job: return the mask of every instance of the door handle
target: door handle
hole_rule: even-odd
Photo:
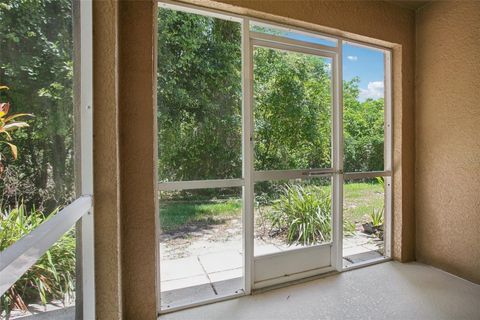
[[[322,171],[324,170],[320,171],[306,171],[302,172],[302,175],[307,176],[315,176],[330,175],[335,172]]]
[[[302,172],[302,175],[305,176],[320,176],[325,175],[340,174],[344,174],[344,172],[343,170],[331,171],[319,170],[321,171],[314,171],[308,170],[310,171],[306,171]]]

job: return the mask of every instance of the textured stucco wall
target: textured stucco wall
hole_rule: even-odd
[[[417,14],[416,97],[416,192],[415,196],[416,214],[416,251],[417,259],[476,282],[480,284],[480,62],[480,2],[434,2],[420,9]]]
[[[153,26],[156,2],[152,1],[95,0],[93,4],[94,134],[95,256],[96,319],[157,319],[156,298],[157,247],[156,230],[157,203],[156,196],[156,116],[155,67],[154,50],[156,43]]]
[[[285,0],[281,1],[273,0],[256,1],[252,0],[219,0],[215,1],[201,0],[182,0],[186,2],[216,8],[244,15],[286,23],[342,36],[346,36],[356,40],[365,40],[393,48],[393,118],[394,122],[393,141],[394,160],[393,165],[393,207],[394,211],[393,224],[393,249],[392,254],[394,258],[403,261],[409,261],[414,259],[415,224],[414,213],[414,163],[415,159],[414,136],[414,70],[415,48],[415,16],[414,11],[382,1],[347,1]]]
[[[94,137],[93,141],[94,155],[94,180],[95,210],[94,214],[95,234],[95,271],[96,293],[96,313],[98,319],[120,319],[122,311],[121,278],[120,187],[119,130],[118,115],[118,49],[117,45],[118,29],[117,25],[118,5],[116,0],[94,0],[93,5],[93,68],[94,94],[93,123]]]
[[[123,314],[125,319],[157,319],[157,288],[156,284],[158,245],[157,233],[158,227],[158,214],[156,186],[157,182],[157,132],[156,121],[157,117],[156,96],[156,62],[155,51],[157,39],[155,27],[156,15],[156,1],[119,1],[119,101],[121,192],[121,212],[122,226],[121,230]]]

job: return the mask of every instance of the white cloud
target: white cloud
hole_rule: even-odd
[[[376,81],[372,82],[369,82],[367,88],[368,89],[360,88],[360,93],[359,97],[361,101],[365,101],[365,100],[370,98],[373,99],[378,99],[383,97],[384,95],[384,82],[382,81]]]
[[[325,71],[329,74],[331,74],[332,67],[331,63],[327,62],[326,62],[324,66]]]
[[[353,61],[357,61],[358,59],[358,57],[356,56],[347,56],[347,59]]]

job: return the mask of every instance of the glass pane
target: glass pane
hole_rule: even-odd
[[[331,85],[331,72],[332,60],[323,57],[260,47],[255,47],[254,52],[254,94],[255,104],[254,109],[255,161],[254,166],[256,170],[276,170],[322,168],[331,167],[331,116],[332,112]]]
[[[344,172],[365,171],[384,171],[384,84],[385,80],[384,53],[376,49],[371,49],[344,43],[343,47],[344,111],[343,115],[344,121]]]
[[[331,242],[332,233],[331,178],[314,178],[306,180],[276,181],[268,181],[255,183],[255,233],[255,256],[300,248],[307,246],[327,243]]]
[[[158,105],[159,181],[178,181],[237,178],[241,177],[241,140],[242,132],[241,109],[241,30],[240,23],[160,8],[158,18]]]
[[[384,256],[384,235],[385,191],[383,178],[379,177],[375,179],[367,179],[345,180],[344,189],[344,205],[343,222],[344,232],[343,247],[344,267],[357,263]]]
[[[74,77],[72,0],[25,1],[11,0],[0,4],[0,110],[0,233],[0,251],[4,250],[75,199],[74,152],[74,110],[73,85]],[[0,317],[13,318],[75,305],[75,233],[71,230],[60,240],[0,298]],[[67,316],[74,317],[75,311],[73,306],[65,311]],[[8,117],[23,113],[30,114],[7,120]],[[7,127],[17,129],[9,131],[10,137],[3,131]],[[7,142],[16,146],[11,149]],[[46,319],[52,315],[43,315]]]
[[[160,236],[161,278],[162,310],[185,304],[193,303],[241,292],[243,287],[242,276],[243,257],[242,250],[242,187],[235,188],[188,190],[180,191],[160,192],[160,222],[162,231]]]
[[[253,31],[287,38],[300,41],[308,42],[321,45],[335,47],[337,44],[337,40],[329,37],[311,34],[285,28],[277,27],[273,27],[269,25],[258,23],[251,23],[250,30]]]

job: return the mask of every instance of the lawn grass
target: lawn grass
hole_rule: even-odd
[[[160,221],[163,232],[169,232],[178,230],[188,224],[203,224],[208,223],[215,224],[231,218],[240,216],[242,204],[241,199],[235,198],[230,199],[209,201],[164,201],[160,200]],[[353,223],[365,222],[369,221],[369,215],[374,209],[379,210],[383,207],[384,199],[383,189],[380,183],[346,183],[344,186],[344,219]],[[331,187],[325,187],[327,192]]]
[[[344,186],[344,219],[354,223],[363,222],[367,222],[370,220],[369,215],[373,210],[382,210],[384,203],[384,195],[383,186],[378,183],[346,183]]]
[[[160,200],[160,223],[163,231],[167,232],[176,230],[188,224],[213,223],[226,219],[237,216],[241,213],[241,199],[234,199],[207,201],[202,202],[196,201],[189,202],[185,201],[181,202],[167,201],[163,203]]]
[[[375,180],[371,182],[344,183],[344,219],[352,223],[366,222],[370,221],[369,215],[374,210],[382,210],[384,203],[384,195],[383,186]],[[325,192],[331,192],[331,186],[321,186],[320,188]]]

